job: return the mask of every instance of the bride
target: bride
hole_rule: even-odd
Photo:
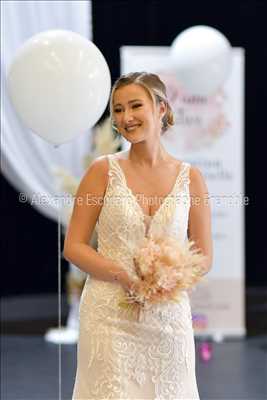
[[[143,307],[138,320],[117,305],[120,298],[131,286],[137,277],[132,256],[144,237],[160,227],[167,234],[173,234],[182,241],[189,239],[194,241],[206,257],[202,265],[204,275],[210,270],[212,261],[211,216],[210,207],[207,201],[208,190],[200,170],[184,161],[175,159],[163,147],[160,138],[174,122],[173,114],[166,95],[166,87],[156,74],[135,72],[121,77],[114,84],[110,99],[110,112],[114,127],[131,145],[129,150],[98,157],[91,165],[82,179],[76,195],[74,208],[64,244],[64,257],[89,275],[86,281],[81,298],[79,314],[79,334],[76,376],[72,400],[101,399],[123,399],[186,400],[199,399],[195,370],[195,348],[189,295],[185,290],[179,303],[167,302]],[[88,245],[95,227],[98,235],[98,246],[96,251]]]

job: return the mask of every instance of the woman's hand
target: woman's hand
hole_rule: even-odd
[[[129,275],[126,270],[122,270],[121,272],[116,275],[115,281],[116,281],[122,286],[125,291],[130,291],[133,286],[135,283],[135,282]]]

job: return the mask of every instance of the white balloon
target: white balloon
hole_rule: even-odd
[[[98,48],[90,41],[75,32],[63,30],[48,30],[35,35],[25,42],[17,52],[8,70],[7,79],[8,88],[14,107],[21,119],[32,131],[51,143],[62,144],[85,132],[95,124],[104,112],[110,93],[111,81],[109,69],[104,57]]]
[[[230,72],[232,63],[232,49],[230,44],[226,37],[220,32],[212,27],[204,26],[195,26],[187,29],[178,35],[171,45],[170,56],[177,78],[180,83],[188,93],[196,95],[210,95],[217,91],[227,78]]]

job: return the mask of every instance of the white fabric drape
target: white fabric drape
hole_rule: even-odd
[[[4,176],[17,191],[25,193],[30,203],[46,216],[56,220],[58,211],[55,201],[56,197],[60,195],[53,172],[54,166],[61,166],[77,177],[81,177],[83,171],[82,160],[84,155],[88,154],[91,142],[91,134],[89,129],[87,134],[78,137],[72,142],[55,147],[30,131],[19,120],[10,101],[7,90],[6,81],[6,75],[7,69],[17,50],[25,40],[42,31],[52,29],[67,29],[78,33],[91,40],[92,35],[91,24],[91,1],[24,1],[5,1],[1,3],[2,19],[2,46],[1,69],[2,101],[2,108],[1,129],[2,133],[1,148],[2,152],[1,167]]]

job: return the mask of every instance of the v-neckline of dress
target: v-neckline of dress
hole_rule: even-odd
[[[135,195],[132,190],[128,185],[126,177],[124,172],[119,162],[116,158],[112,157],[119,169],[121,173],[123,180],[124,185],[127,190],[137,206],[138,209],[141,214],[143,223],[145,223],[145,219],[148,218],[150,219],[150,224],[151,224],[163,208],[163,207],[167,201],[167,199],[171,197],[175,191],[179,181],[180,181],[181,176],[185,166],[185,163],[182,161],[174,184],[172,188],[153,215],[149,215],[145,213],[140,205],[137,200]]]

